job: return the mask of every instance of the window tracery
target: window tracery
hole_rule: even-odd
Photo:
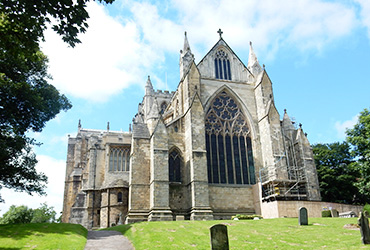
[[[207,113],[205,122],[206,138],[207,159],[208,179],[209,183],[236,184],[255,184],[255,176],[252,147],[252,143],[250,135],[250,131],[245,117],[238,105],[224,90],[215,97]]]
[[[175,149],[171,151],[169,155],[169,181],[172,182],[181,182],[181,156],[177,149]]]
[[[109,156],[109,171],[129,171],[130,148],[128,147],[116,146],[112,146],[110,147]]]
[[[216,79],[220,79],[231,80],[231,74],[230,61],[226,52],[222,50],[220,50],[216,52],[214,61],[215,67],[215,73]]]

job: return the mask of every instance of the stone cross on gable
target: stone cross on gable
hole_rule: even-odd
[[[222,35],[223,33],[221,29],[220,29],[216,32],[219,33],[220,37],[221,39],[222,37]]]

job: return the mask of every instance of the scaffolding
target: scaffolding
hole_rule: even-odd
[[[303,162],[298,160],[296,150],[301,148],[299,142],[293,140],[293,134],[287,135],[283,132],[284,152],[281,156],[275,155],[276,161],[271,165],[266,166],[259,171],[259,180],[262,191],[262,201],[287,200],[308,200],[308,195],[307,190],[308,180],[305,173]]]

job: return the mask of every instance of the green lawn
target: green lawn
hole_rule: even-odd
[[[210,249],[209,228],[213,225],[221,223],[228,226],[229,241],[230,249],[370,249],[370,246],[366,246],[361,243],[361,236],[359,230],[351,230],[343,227],[347,224],[357,224],[357,218],[309,218],[309,226],[298,226],[298,218],[281,218],[279,219],[247,220],[233,221],[187,221],[165,222],[144,222],[113,227],[106,230],[116,230],[121,232],[130,239],[137,250],[150,249]]]
[[[73,224],[55,223],[33,223],[29,224],[0,225],[0,249],[7,249],[11,250],[22,249],[64,249],[72,250],[77,249],[79,250],[84,249],[86,242],[87,234],[87,230],[80,225]]]

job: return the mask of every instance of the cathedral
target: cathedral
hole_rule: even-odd
[[[180,51],[180,79],[175,92],[154,90],[149,76],[145,86],[145,94],[128,132],[109,131],[109,124],[106,130],[84,129],[79,122],[77,137],[68,139],[68,148],[62,221],[81,224],[87,228],[109,227],[114,225],[144,221],[200,220],[229,219],[236,214],[254,214],[267,215],[274,207],[264,205],[278,201],[320,201],[320,196],[318,179],[311,146],[301,126],[292,121],[285,110],[282,119],[276,109],[271,81],[264,67],[259,64],[251,43],[247,65],[237,56],[222,37],[223,32],[219,30],[219,40],[200,62],[196,64],[186,34],[183,47]]]

